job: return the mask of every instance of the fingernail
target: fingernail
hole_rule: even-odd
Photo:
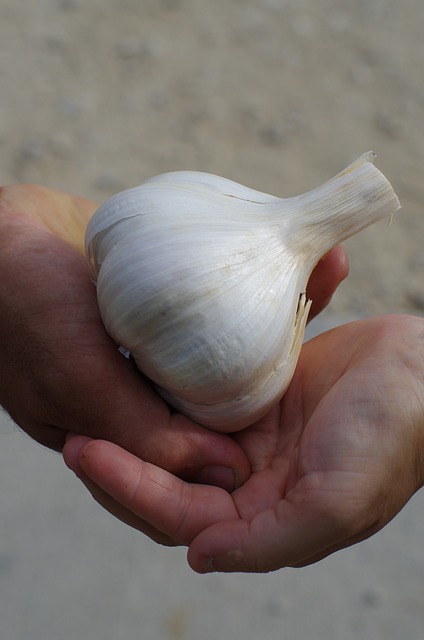
[[[236,478],[236,472],[231,468],[218,465],[208,465],[201,470],[195,477],[194,480],[196,483],[216,486],[222,488],[230,493],[237,487]]]
[[[204,562],[204,573],[212,573],[216,572],[216,570],[214,564],[214,558],[212,557],[208,558],[206,558]]]
[[[204,570],[206,573],[217,572],[223,572],[227,573],[238,572],[245,572],[247,569],[246,559],[243,553],[239,548],[222,553],[224,554],[206,558],[204,564]]]

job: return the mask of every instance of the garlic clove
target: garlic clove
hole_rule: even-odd
[[[401,206],[390,184],[372,163],[373,154],[368,153],[323,185],[303,195],[282,199],[247,188],[224,178],[198,172],[173,172],[151,178],[138,187],[114,196],[99,208],[89,223],[86,234],[86,252],[97,287],[99,307],[106,329],[117,343],[131,352],[139,369],[153,381],[164,398],[187,415],[205,425],[221,431],[236,431],[260,418],[281,398],[292,377],[301,347],[310,306],[304,292],[313,267],[332,247],[382,217],[392,214]]]

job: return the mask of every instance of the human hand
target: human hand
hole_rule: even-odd
[[[295,375],[281,403],[259,422],[233,436],[249,458],[252,474],[245,484],[230,494],[216,487],[189,484],[109,443],[78,438],[70,439],[64,450],[65,461],[87,485],[100,502],[123,520],[161,542],[188,545],[188,562],[197,572],[224,571],[264,572],[287,566],[304,566],[373,535],[394,517],[424,481],[424,319],[407,316],[384,316],[344,325],[315,338],[303,347]],[[140,525],[141,519],[152,527],[151,531]]]
[[[97,206],[93,202],[41,187],[20,185],[0,189],[0,346],[2,354],[0,366],[0,402],[21,427],[36,440],[53,449],[61,450],[68,431],[106,438],[184,477],[214,482],[229,489],[244,481],[249,473],[248,463],[243,453],[231,439],[203,429],[182,416],[175,415],[154,392],[152,386],[118,350],[103,328],[98,309],[95,291],[83,253],[85,225]]]
[[[34,185],[18,185],[0,189],[0,346],[2,353],[0,368],[0,402],[16,422],[36,440],[53,449],[61,450],[68,431],[111,440],[128,450],[183,477],[205,482],[213,482],[230,489],[242,483],[250,474],[245,455],[231,438],[203,429],[185,417],[171,412],[129,360],[121,356],[103,328],[99,314],[95,291],[83,253],[84,235],[87,222],[96,208],[93,202]],[[339,248],[317,267],[317,278],[312,278],[317,312],[348,272],[344,251]]]

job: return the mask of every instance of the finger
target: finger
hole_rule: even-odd
[[[307,297],[312,300],[310,319],[311,319],[320,313],[329,303],[335,291],[342,281],[347,277],[349,269],[347,256],[342,246],[339,245],[327,254],[316,266],[310,278],[307,288]]]
[[[167,546],[174,546],[177,544],[173,540],[147,523],[134,513],[124,507],[96,485],[85,473],[79,463],[79,457],[83,448],[92,439],[87,437],[74,435],[71,439],[67,438],[67,441],[63,449],[63,456],[66,464],[82,482],[91,494],[95,501],[113,516],[125,524],[139,531],[157,543]]]
[[[245,455],[239,446],[228,436],[205,429],[180,414],[170,414],[168,409],[153,391],[149,383],[137,372],[131,370],[129,375],[116,377],[109,382],[114,385],[114,392],[104,402],[97,424],[90,423],[92,434],[95,428],[97,437],[110,440],[147,461],[162,467],[184,479],[220,486],[230,492],[244,483],[250,474],[250,467]]]
[[[142,461],[126,451],[109,442],[97,440],[92,440],[85,445],[79,456],[79,464],[86,475],[107,494],[126,509],[141,518],[154,528],[180,544],[188,544],[202,530],[217,521],[235,517],[236,511],[230,495],[221,488],[189,484],[158,467]]]
[[[113,352],[98,371],[97,382],[80,380],[81,397],[90,395],[91,411],[86,414],[87,397],[79,414],[74,414],[66,427],[98,438],[110,440],[145,460],[162,467],[186,480],[216,485],[230,492],[244,483],[250,474],[250,466],[242,450],[231,437],[203,428],[181,414],[171,414],[168,408],[154,392],[149,382],[120,355]],[[98,364],[102,364],[102,354],[98,353]],[[111,367],[114,360],[116,367]],[[103,387],[98,388],[99,381]]]
[[[92,327],[86,337],[78,332],[79,351],[77,355],[70,353],[61,362],[66,369],[60,377],[50,378],[53,388],[48,395],[55,400],[58,409],[57,420],[62,419],[65,429],[112,441],[145,460],[162,467],[186,479],[212,483],[231,491],[244,483],[250,474],[249,462],[242,450],[231,437],[204,428],[180,414],[172,413],[155,391],[151,383],[136,368],[133,362],[123,357],[105,331],[99,320],[96,326],[93,319]],[[69,408],[65,415],[61,409],[65,406]],[[76,345],[71,343],[68,351]],[[46,391],[45,378],[43,382]],[[57,380],[61,385],[59,390]]]
[[[217,572],[269,572],[283,567],[300,565],[307,558],[317,556],[326,549],[336,545],[346,537],[346,533],[335,519],[327,517],[324,512],[305,504],[302,509],[285,498],[276,509],[269,509],[258,514],[252,521],[237,520],[215,524],[198,535],[189,547],[188,558],[190,566],[199,573]]]

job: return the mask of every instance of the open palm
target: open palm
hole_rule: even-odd
[[[231,494],[215,487],[189,484],[107,442],[71,439],[65,449],[65,459],[86,483],[99,501],[122,519],[162,542],[189,546],[188,560],[195,571],[269,571],[285,566],[305,565],[372,535],[394,517],[423,482],[424,372],[423,319],[405,316],[386,316],[345,325],[316,338],[304,346],[294,378],[282,401],[267,417],[234,436],[250,460],[252,474],[245,484]]]

